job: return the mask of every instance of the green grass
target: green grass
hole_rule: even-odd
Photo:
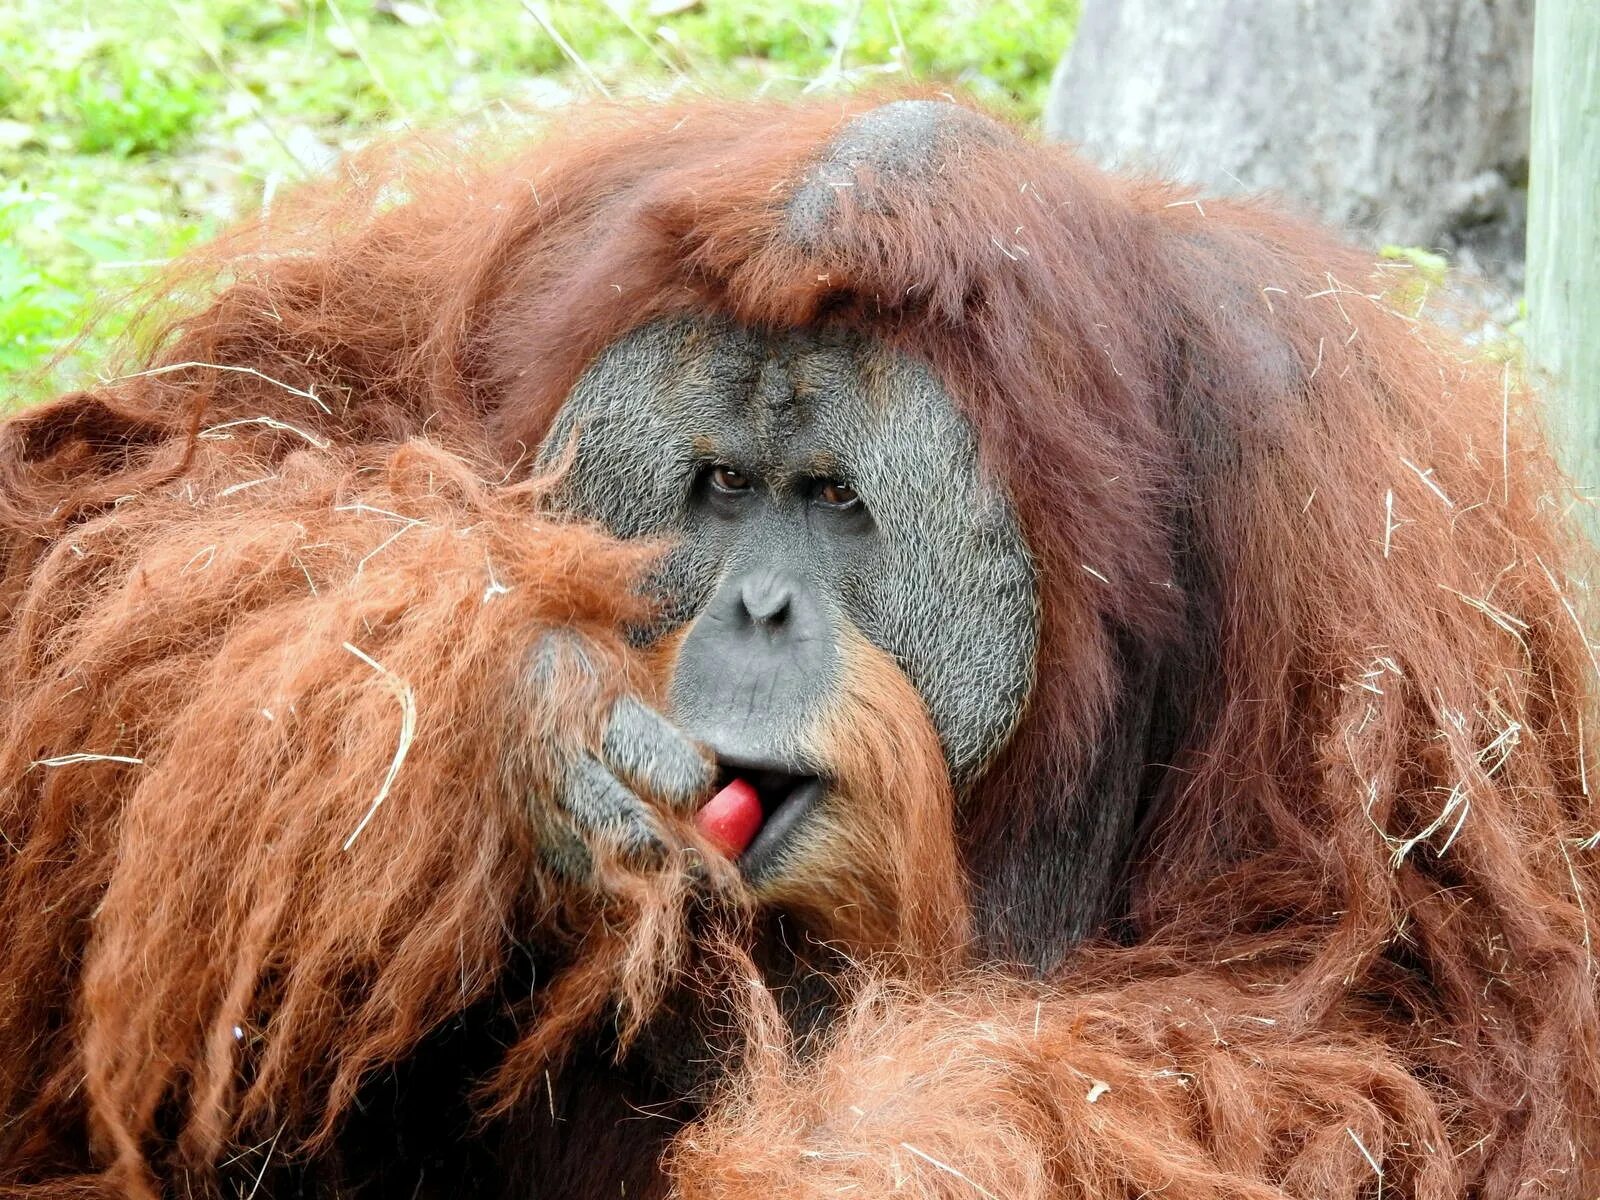
[[[793,92],[892,80],[951,81],[1024,119],[1034,117],[1075,22],[1076,0],[712,0],[670,6],[646,0],[152,0],[0,0],[0,407],[29,402],[81,382],[122,326],[114,299],[183,248],[253,209],[269,191],[325,168],[332,157],[385,130],[579,102],[597,86],[615,94]],[[91,335],[55,362],[103,309]]]

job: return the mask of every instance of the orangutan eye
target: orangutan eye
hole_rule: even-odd
[[[817,488],[816,497],[819,502],[830,507],[841,509],[852,509],[860,506],[861,501],[855,490],[846,484],[831,480],[823,480]]]
[[[710,479],[714,488],[723,493],[740,493],[750,490],[751,484],[749,477],[733,466],[718,463],[710,469]]]

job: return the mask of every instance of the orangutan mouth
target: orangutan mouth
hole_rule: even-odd
[[[696,819],[702,830],[736,862],[747,879],[754,881],[771,867],[778,852],[826,792],[826,782],[820,776],[769,763],[720,758],[716,791]]]
[[[752,780],[761,803],[763,819],[759,832],[739,859],[741,869],[750,879],[758,876],[795,829],[800,826],[824,793],[825,785],[820,777],[766,771]]]

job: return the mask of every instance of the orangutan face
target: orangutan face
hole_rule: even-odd
[[[935,732],[939,771],[960,784],[979,773],[1016,724],[1032,685],[1038,626],[1033,565],[1006,497],[980,471],[973,432],[929,369],[856,335],[828,330],[761,334],[718,319],[686,318],[648,324],[609,348],[586,373],[553,425],[540,456],[550,466],[572,452],[558,503],[628,538],[669,536],[673,543],[650,582],[661,616],[646,637],[679,639],[670,689],[671,715],[685,733],[714,752],[722,779],[746,778],[759,797],[761,813],[739,858],[747,877],[760,885],[797,864],[820,810],[843,801],[836,794],[851,732],[837,727],[843,696],[898,689]]]

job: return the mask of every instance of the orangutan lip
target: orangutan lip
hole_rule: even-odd
[[[745,878],[753,880],[769,868],[775,855],[826,791],[826,781],[818,776],[774,767],[766,763],[744,763],[724,759],[719,762],[719,787],[735,777],[743,779],[755,788],[762,808],[763,822],[757,834],[737,860]]]
[[[754,879],[771,866],[774,859],[795,829],[801,824],[825,791],[824,780],[814,777],[796,778],[795,785],[771,808],[763,796],[764,823],[755,838],[739,858],[740,868],[747,878]]]

